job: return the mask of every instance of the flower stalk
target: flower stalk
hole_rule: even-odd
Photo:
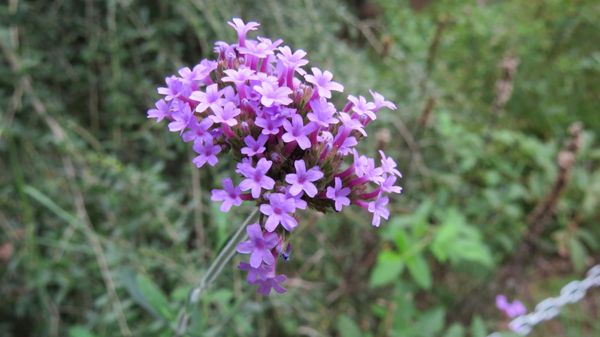
[[[255,220],[258,210],[256,207],[239,227],[235,231],[215,258],[196,286],[190,292],[186,304],[179,314],[177,325],[175,328],[176,336],[183,336],[185,333],[189,324],[190,313],[192,308],[201,298],[203,294],[217,278],[222,272],[224,268],[232,258],[236,252],[236,247],[246,236],[246,227]]]

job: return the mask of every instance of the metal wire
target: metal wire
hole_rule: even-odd
[[[538,304],[532,312],[519,316],[512,320],[509,324],[510,329],[515,333],[522,336],[528,335],[537,324],[554,318],[559,314],[563,306],[577,302],[584,298],[587,292],[590,288],[600,286],[600,263],[589,270],[585,279],[573,281],[564,286],[561,290],[559,296],[545,299]],[[501,333],[495,332],[487,336],[490,337],[501,337]]]

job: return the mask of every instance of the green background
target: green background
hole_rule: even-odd
[[[370,136],[359,148],[369,156],[381,148],[398,161],[405,193],[392,201],[390,221],[374,229],[366,213],[352,207],[339,214],[299,213],[301,226],[293,233],[293,258],[281,268],[289,277],[287,294],[260,297],[236,268],[237,256],[194,310],[190,336],[409,336],[482,337],[494,330],[506,330],[507,321],[493,304],[498,293],[522,300],[529,309],[571,280],[584,277],[586,270],[600,260],[600,46],[600,4],[596,1],[327,0],[274,1],[196,0],[170,1],[8,1],[0,4],[0,315],[0,336],[172,336],[171,327],[191,286],[196,283],[221,246],[251,210],[249,204],[224,215],[209,199],[211,189],[232,170],[232,161],[223,160],[218,168],[197,170],[191,163],[192,148],[162,126],[146,119],[146,110],[153,106],[164,77],[211,55],[214,40],[234,41],[235,34],[225,22],[235,16],[261,22],[260,35],[282,39],[294,49],[305,49],[313,66],[331,70],[350,94],[368,94],[368,89],[378,90],[400,107],[383,113],[368,128]],[[558,318],[535,329],[532,336],[600,336],[600,295],[595,289],[582,302],[568,307]],[[558,154],[573,139],[568,130],[574,121],[582,124],[577,151],[561,186]],[[540,219],[532,216],[557,185],[559,193]],[[339,107],[344,96],[334,95]]]

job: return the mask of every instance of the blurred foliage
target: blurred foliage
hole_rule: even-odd
[[[165,76],[212,54],[211,42],[235,38],[225,21],[235,16],[262,22],[261,35],[283,38],[290,46],[307,50],[313,64],[333,71],[348,93],[364,94],[372,87],[399,105],[399,111],[383,113],[370,127],[371,137],[363,149],[372,154],[381,147],[400,163],[405,194],[393,201],[392,219],[379,229],[372,228],[364,214],[352,210],[339,214],[302,213],[302,226],[293,234],[294,255],[283,269],[290,277],[288,294],[266,298],[255,295],[233,264],[194,310],[191,336],[484,336],[494,329],[506,330],[506,321],[492,305],[497,292],[519,297],[530,307],[600,260],[600,161],[598,104],[600,91],[600,5],[594,0],[566,1],[353,0],[253,1],[219,0],[147,1],[27,1],[11,0],[0,5],[0,257],[0,336],[172,336],[171,327],[188,292],[229,235],[250,210],[246,207],[224,215],[209,201],[209,191],[227,170],[196,170],[190,163],[191,149],[165,130],[146,120],[145,113],[157,97],[155,90]],[[582,143],[565,185],[535,243],[534,253],[521,261],[513,261],[532,225],[528,217],[550,192],[559,177],[558,155],[570,137],[566,129],[575,121],[583,122]],[[591,299],[535,331],[534,336],[598,336],[598,298]]]

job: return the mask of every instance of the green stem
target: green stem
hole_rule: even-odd
[[[234,232],[221,251],[220,251],[196,286],[191,291],[185,306],[180,313],[177,325],[175,329],[176,336],[181,336],[185,334],[189,324],[190,313],[192,306],[198,302],[202,295],[221,273],[224,267],[232,258],[236,251],[237,244],[243,240],[246,236],[246,228],[253,220],[258,212],[258,208],[256,208],[246,219],[240,227]]]

